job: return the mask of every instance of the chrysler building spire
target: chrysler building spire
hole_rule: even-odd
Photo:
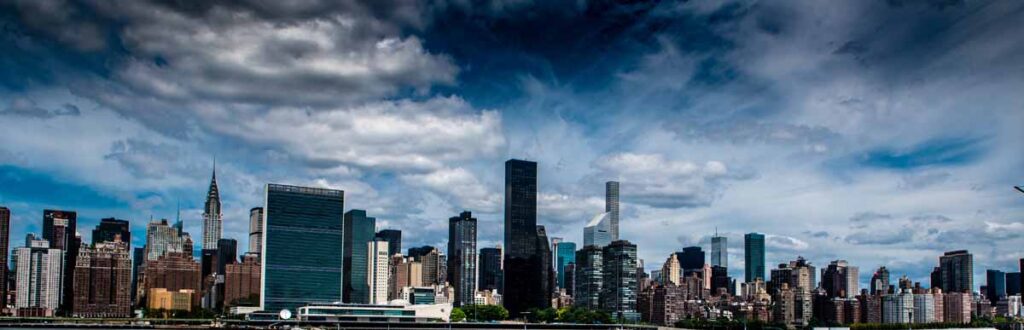
[[[203,249],[215,249],[218,241],[221,237],[222,229],[222,218],[221,205],[218,186],[216,179],[216,161],[214,157],[213,170],[211,180],[206,199],[203,217]]]

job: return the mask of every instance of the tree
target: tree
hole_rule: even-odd
[[[460,322],[465,321],[466,317],[466,315],[462,309],[457,307],[452,309],[450,316],[450,321],[453,322]]]
[[[467,318],[476,321],[499,321],[508,319],[510,313],[504,307],[495,305],[469,305],[461,307]]]

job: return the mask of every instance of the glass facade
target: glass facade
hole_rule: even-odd
[[[453,285],[455,292],[454,306],[473,304],[476,290],[476,278],[477,252],[476,248],[477,236],[477,219],[472,217],[471,212],[465,211],[458,216],[449,218],[448,265],[448,281]]]
[[[619,182],[613,181],[608,181],[606,184],[606,193],[605,212],[609,213],[609,229],[610,241],[619,240]]]
[[[623,239],[612,243],[602,249],[603,285],[601,291],[602,309],[608,313],[614,318],[629,321],[639,321],[639,314],[636,306],[638,295],[637,290],[638,286],[637,269],[637,246]]]
[[[561,242],[556,245],[555,255],[556,253],[557,283],[559,288],[566,288],[566,266],[575,262],[575,255],[576,245],[572,242]],[[567,275],[571,277],[571,274]]]
[[[603,279],[602,275],[603,269],[602,261],[603,255],[601,248],[591,245],[589,245],[576,252],[575,265],[575,275],[574,304],[579,307],[596,310],[600,307],[600,296],[603,284]]]
[[[498,290],[500,294],[503,289],[501,281],[502,275],[502,250],[499,246],[494,248],[484,248],[480,249],[479,260],[479,277],[478,286],[479,290]]]
[[[682,252],[676,252],[679,263],[684,276],[689,276],[691,273],[704,271],[703,270],[705,263],[705,252],[698,246],[693,246],[689,247],[684,247]]]
[[[728,267],[728,241],[726,237],[718,236],[716,232],[716,236],[711,237],[711,266],[715,266]]]
[[[389,256],[392,256],[396,254],[400,254],[402,250],[401,243],[402,233],[400,230],[392,229],[384,229],[376,233],[376,238],[383,240],[388,242],[389,250]]]
[[[375,218],[366,216],[366,211],[354,209],[344,213],[344,286],[343,301],[347,303],[358,303],[365,304],[370,302],[369,282],[367,278],[368,256],[368,243],[374,240],[376,235]]]
[[[745,281],[749,283],[754,281],[756,278],[765,279],[765,235],[756,233],[749,233],[744,236],[744,249]]]
[[[298,307],[311,303],[333,303],[342,299],[342,243],[344,192],[340,190],[301,187],[273,184],[268,184],[266,190],[263,257],[261,304],[263,310],[271,312],[288,309],[295,313]]]
[[[542,308],[546,306],[536,300],[542,295],[541,265],[542,259],[537,250],[536,212],[537,204],[537,162],[512,159],[505,162],[504,249],[503,304],[513,317],[518,317],[523,312],[531,308]]]

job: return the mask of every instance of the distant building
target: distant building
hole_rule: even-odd
[[[672,253],[663,265],[661,272],[661,283],[666,285],[670,284],[678,286],[680,284],[681,272],[681,267],[677,257],[677,253]]]
[[[144,267],[142,283],[144,284],[144,291],[148,293],[151,289],[160,288],[171,291],[190,290],[194,293],[191,297],[196,301],[192,302],[197,305],[199,304],[199,296],[198,294],[201,290],[201,273],[200,264],[194,260],[191,256],[176,252],[164,254],[156,260],[150,260],[145,263]]]
[[[300,307],[296,316],[301,322],[333,322],[356,321],[366,322],[399,323],[449,322],[452,308],[451,304],[442,304],[387,305],[329,304],[316,304]]]
[[[601,290],[601,309],[607,312],[615,319],[623,319],[629,321],[638,321],[640,316],[637,310],[637,280],[636,276],[637,262],[637,246],[625,240],[617,240],[602,249],[602,272],[603,284]]]
[[[103,218],[92,232],[92,243],[95,244],[106,242],[113,242],[116,237],[120,236],[120,241],[126,243],[130,249],[131,243],[131,234],[129,221],[112,218]]]
[[[141,247],[137,247],[133,249],[132,262],[131,294],[131,299],[133,306],[143,304],[139,299],[139,286],[138,286],[141,275],[142,266],[146,260],[145,246]]]
[[[675,252],[684,276],[694,273],[698,273],[702,272],[705,265],[705,252],[698,246],[693,246],[689,247],[685,247],[681,252]]]
[[[938,322],[935,313],[935,297],[930,293],[924,293],[920,294],[913,294],[913,311],[912,315],[913,323],[933,323]]]
[[[728,275],[728,271],[726,267],[720,266],[711,266],[711,283],[710,287],[712,296],[719,296],[723,292],[730,295],[734,294],[730,287],[731,279]]]
[[[401,254],[402,248],[402,234],[401,230],[393,229],[385,229],[378,231],[375,235],[376,239],[383,240],[388,242],[389,250],[389,255]]]
[[[540,281],[540,294],[536,297],[540,300],[535,303],[546,307],[550,307],[555,286],[555,274],[552,259],[552,254],[545,227],[541,225],[535,227],[537,231],[536,238],[536,249],[540,257],[540,271],[537,275]]]
[[[181,311],[191,311],[193,306],[195,291],[187,289],[177,290],[170,290],[163,288],[153,288],[147,291],[148,300],[147,307],[152,310]]]
[[[856,266],[851,266],[844,260],[834,260],[822,272],[821,286],[826,291],[828,298],[847,298],[852,296],[859,292],[859,270]]]
[[[711,265],[714,266],[728,267],[728,241],[726,237],[716,235],[711,238]]]
[[[594,310],[601,308],[601,295],[603,287],[603,262],[602,264],[603,253],[602,249],[593,245],[587,245],[576,252],[575,269],[575,275],[574,304],[579,307]]]
[[[950,292],[952,293],[947,293],[943,296],[944,304],[944,322],[951,323],[966,324],[971,322],[972,309],[971,305],[973,300],[970,293],[962,292]]]
[[[250,210],[249,229],[249,241],[248,252],[258,254],[262,253],[263,222],[264,214],[264,209],[261,207],[255,207]]]
[[[914,295],[907,290],[901,290],[901,292],[896,294],[883,295],[883,304],[882,308],[883,314],[883,323],[893,324],[894,323],[901,324],[912,323],[913,321],[912,315],[914,310]]]
[[[53,210],[44,210],[43,228],[42,229],[43,233],[42,237],[49,242],[51,248],[59,249],[63,252],[63,256],[61,286],[59,290],[60,297],[60,307],[64,310],[68,311],[73,310],[73,282],[78,251],[81,244],[81,239],[77,234],[77,213],[73,211]]]
[[[1021,294],[1021,272],[1006,272],[1005,275],[1005,279],[1006,295],[1008,296]]]
[[[556,266],[557,280],[557,288],[567,288],[571,295],[572,288],[566,286],[566,282],[567,272],[566,267],[570,264],[574,262],[575,258],[576,244],[572,242],[563,241],[556,244],[554,250],[555,255],[554,260]],[[572,274],[568,274],[570,283]]]
[[[366,267],[367,295],[369,304],[386,304],[388,301],[389,267],[390,259],[388,253],[388,242],[383,240],[373,240],[367,243],[367,253],[366,257],[367,263]]]
[[[544,285],[550,280],[543,278],[551,275],[544,270],[550,268],[550,263],[545,266],[543,259],[550,259],[550,254],[544,256],[542,251],[538,251],[537,220],[537,162],[512,159],[505,162],[504,225],[504,240],[503,295],[503,304],[509,312],[511,317],[520,317],[521,313],[533,308],[546,308],[550,303],[550,288]],[[543,246],[547,247],[546,238]]]
[[[765,265],[765,238],[763,234],[755,233],[749,233],[744,236],[744,246],[745,282],[752,282],[757,278],[766,279],[765,274],[766,270]]]
[[[997,302],[1003,299],[1007,296],[1006,283],[1006,273],[998,270],[988,269],[986,272],[986,289],[984,293],[988,299],[993,303]]]
[[[876,270],[872,276],[870,284],[870,294],[876,294],[880,292],[887,293],[889,289],[890,283],[890,274],[886,267],[882,266]],[[848,292],[849,294],[853,294],[853,292]]]
[[[419,287],[423,286],[423,272],[422,263],[411,258],[407,258],[398,254],[391,256],[392,277],[390,281],[391,285],[389,295],[389,299],[400,299],[403,288],[410,287]]]
[[[458,216],[449,218],[448,258],[447,262],[448,280],[455,289],[455,297],[454,306],[460,306],[473,304],[475,294],[477,290],[477,219],[468,211],[464,211]]]
[[[480,249],[479,270],[479,282],[478,286],[479,290],[497,290],[500,294],[502,287],[502,250],[500,246],[497,247]]]
[[[113,318],[130,317],[132,304],[130,291],[131,281],[131,261],[129,254],[128,244],[120,240],[120,233],[114,235],[113,241],[101,241],[90,247],[84,243],[80,248],[77,260],[74,284],[74,296],[75,302],[72,313],[76,317],[99,318]]]
[[[350,251],[342,249],[344,223],[344,192],[340,190],[268,184],[266,188],[263,258],[262,263],[262,281],[259,306],[266,311],[278,311],[286,309],[296,312],[298,307],[313,303],[333,303],[342,299],[343,250],[346,255]]]
[[[225,277],[224,304],[227,306],[258,306],[260,300],[259,296],[260,292],[261,274],[260,253],[248,253],[243,256],[241,263],[226,264],[225,269]]]
[[[149,222],[147,226],[147,237],[145,249],[146,260],[157,260],[159,257],[171,252],[192,254],[191,250],[186,251],[183,234],[176,228],[169,225],[166,219],[160,219],[162,220]]]
[[[612,242],[611,226],[610,221],[611,215],[608,211],[597,215],[590,220],[584,228],[584,246],[594,245],[592,246],[602,247]]]
[[[64,251],[56,248],[51,248],[48,240],[38,239],[33,234],[28,234],[26,238],[25,247],[15,248],[13,252],[16,272],[16,292],[15,307],[19,309],[39,309],[44,314],[52,315],[59,306],[61,297],[63,260]]]
[[[222,216],[221,203],[219,195],[219,190],[216,179],[215,163],[204,207],[203,220],[203,240],[202,245],[203,249],[214,249],[217,245],[217,241],[221,239],[222,231]]]
[[[446,257],[436,249],[431,249],[429,252],[413,259],[422,263],[422,281],[423,285],[444,285],[447,281],[447,269],[446,265],[447,261]]]
[[[10,218],[11,214],[8,208],[0,206],[0,251],[3,251],[0,254],[0,310],[9,305],[8,297],[9,289],[8,284],[9,280],[8,257],[10,238]]]
[[[376,222],[375,218],[367,216],[364,210],[354,209],[344,213],[344,266],[343,270],[345,287],[343,293],[343,302],[365,304],[370,303],[369,290],[369,281],[366,277],[368,272],[367,265],[369,264],[367,248],[369,243],[375,239],[376,231],[375,226]]]
[[[969,293],[973,291],[973,256],[965,250],[946,252],[940,259],[940,270],[941,288],[946,292],[952,293],[957,292],[962,292]]]
[[[620,239],[619,230],[620,211],[619,210],[619,182],[613,181],[609,181],[605,183],[606,189],[605,212],[609,214],[608,218],[610,231],[609,230],[610,238],[609,242]],[[606,244],[598,246],[608,245]]]

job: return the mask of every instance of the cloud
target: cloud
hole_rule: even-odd
[[[456,207],[466,208],[473,211],[493,213],[499,212],[502,200],[502,195],[489,189],[489,187],[480,182],[472,173],[464,168],[444,168],[425,174],[411,174],[403,176],[402,179],[414,186],[427,188],[438,194],[453,198],[451,204]]]
[[[13,99],[8,107],[2,111],[0,111],[0,115],[19,116],[41,118],[50,118],[60,116],[77,116],[82,113],[76,105],[66,103],[56,108],[51,109],[43,108],[37,105],[35,101],[27,98],[18,97]]]
[[[729,171],[724,163],[717,161],[708,161],[703,164],[686,161],[671,160],[660,154],[619,153],[603,157],[592,164],[600,172],[598,176],[614,179],[620,181],[622,197],[626,201],[658,207],[672,208],[685,207],[698,207],[710,205],[724,187],[724,180],[740,180],[745,178]]]

